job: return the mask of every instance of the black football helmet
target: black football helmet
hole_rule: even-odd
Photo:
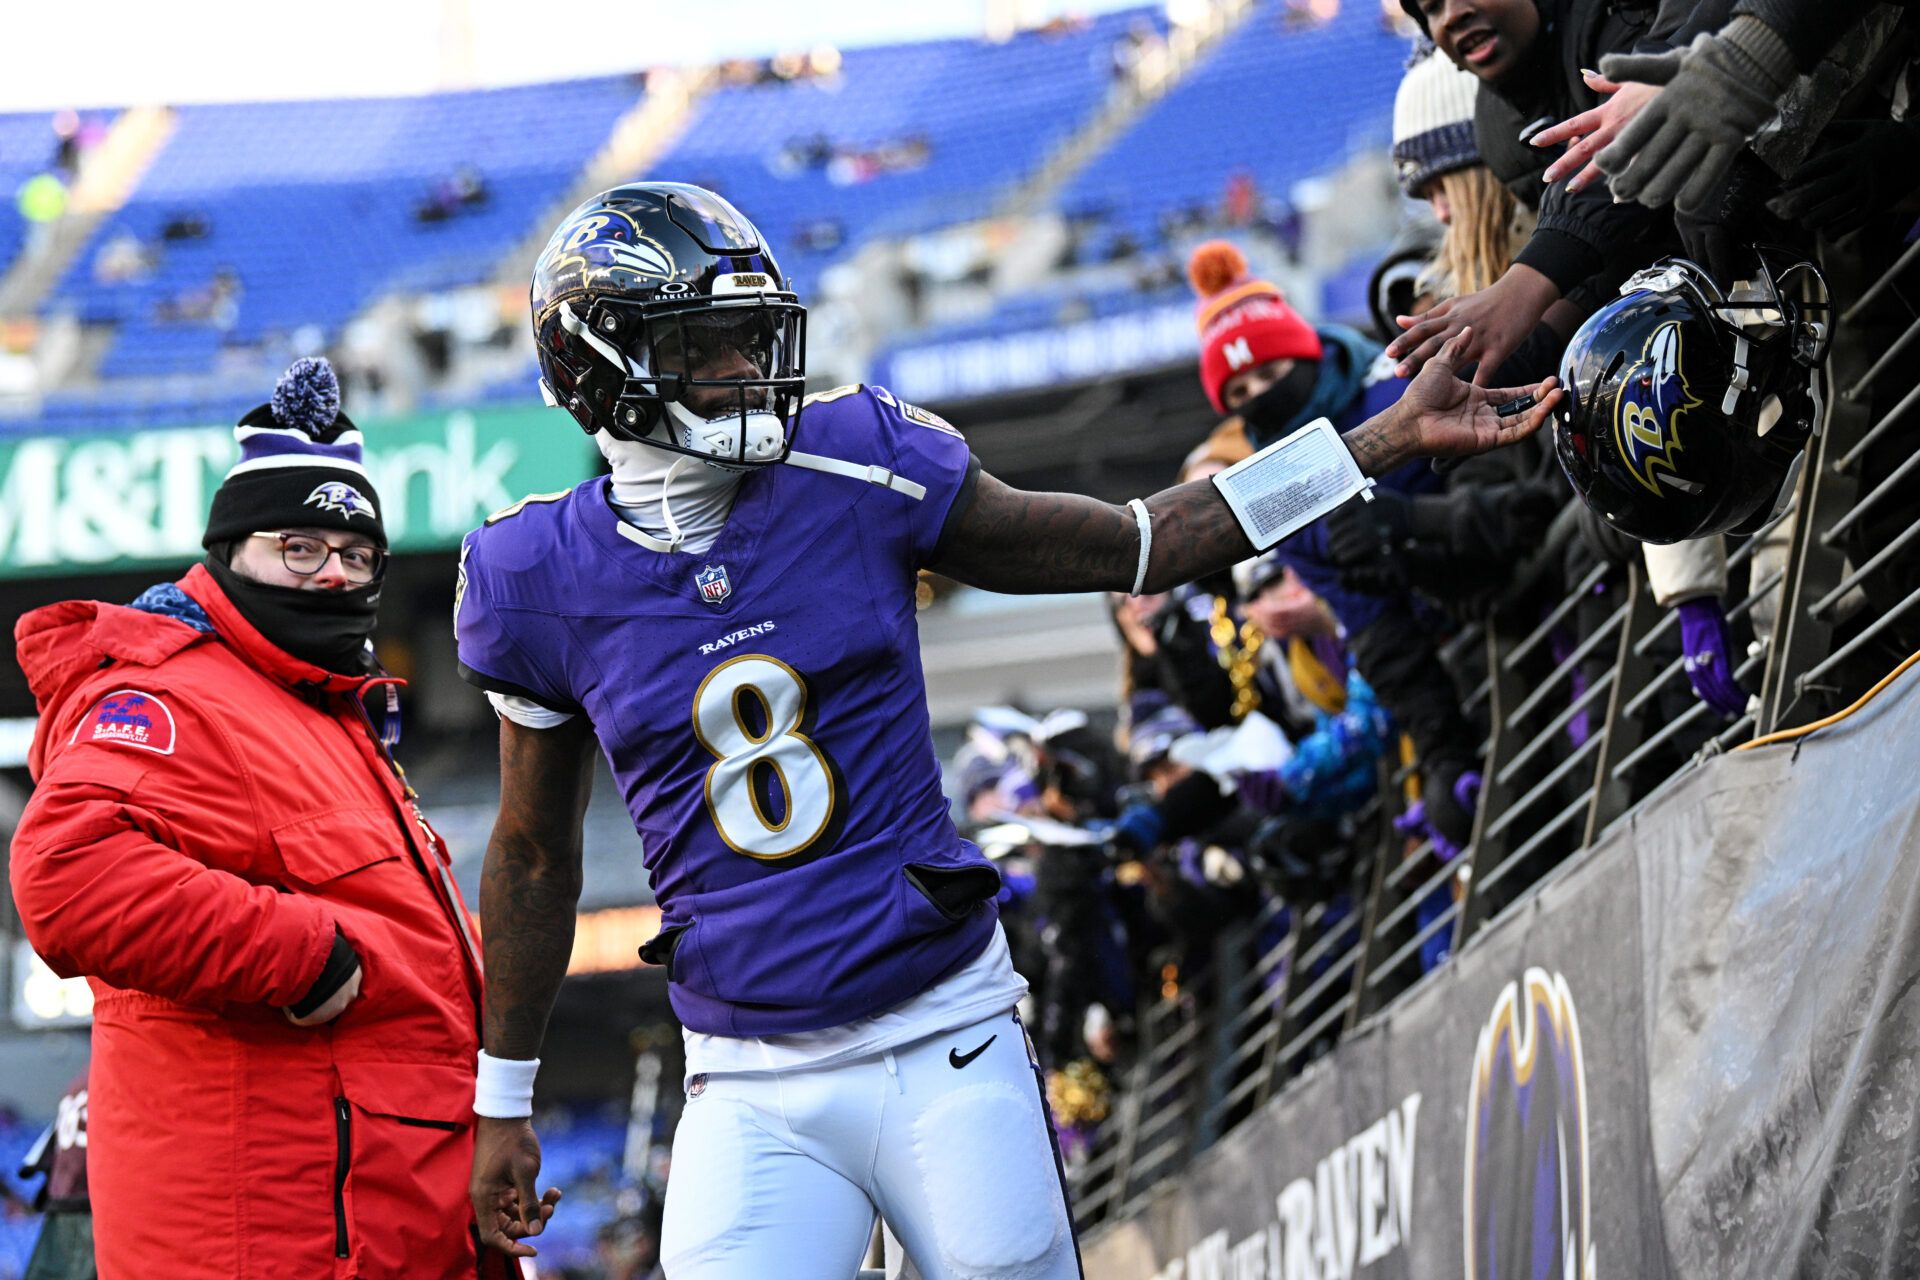
[[[537,259],[530,293],[542,391],[551,402],[567,409],[583,428],[691,456],[726,470],[781,463],[789,453],[788,427],[804,394],[805,313],[755,226],[721,196],[699,187],[674,183],[640,183],[613,188],[587,200],[565,218]],[[692,377],[720,347],[738,351],[755,367],[755,377]],[[687,404],[687,395],[708,387],[732,392],[717,411],[698,413]]]
[[[1821,377],[1834,323],[1825,279],[1814,265],[1777,250],[1758,248],[1756,274],[1723,292],[1704,269],[1685,259],[1666,259],[1628,279],[1618,298],[1591,316],[1572,338],[1561,361],[1560,380],[1566,393],[1554,416],[1555,453],[1571,484],[1588,506],[1617,528],[1642,542],[1671,543],[1723,532],[1750,533],[1766,522],[1793,464],[1823,416]]]

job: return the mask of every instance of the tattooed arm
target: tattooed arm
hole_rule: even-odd
[[[549,1013],[570,958],[582,872],[582,824],[591,786],[594,737],[587,718],[578,715],[551,729],[530,729],[503,718],[500,723],[501,803],[482,869],[479,903],[486,975],[484,1010],[485,1048],[494,1058],[537,1058]]]
[[[501,719],[501,804],[483,865],[479,903],[485,967],[484,1046],[489,1056],[505,1059],[537,1058],[548,1018],[570,958],[582,877],[582,823],[591,788],[594,735],[586,717],[577,716],[553,728],[535,730]],[[539,1233],[561,1195],[555,1188],[535,1197],[541,1149],[528,1119],[477,1118],[470,1194],[483,1243],[516,1256],[532,1256],[536,1251],[519,1240]]]
[[[1139,534],[1130,508],[1071,494],[1022,492],[982,474],[969,507],[958,515],[937,570],[961,581],[1001,592],[1131,591],[1138,566]],[[1379,476],[1414,458],[1470,455],[1515,442],[1538,430],[1561,395],[1551,378],[1535,387],[1484,390],[1457,379],[1453,369],[1472,332],[1466,329],[1430,360],[1394,406],[1344,434],[1343,439],[1364,474]],[[1153,533],[1145,592],[1160,592],[1245,559],[1254,550],[1213,482],[1205,479],[1169,489],[1146,499]],[[1529,393],[1537,402],[1524,414],[1500,419],[1494,407]]]

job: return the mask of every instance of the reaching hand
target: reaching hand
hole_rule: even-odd
[[[1548,167],[1542,178],[1550,184],[1572,175],[1567,190],[1578,191],[1605,175],[1595,158],[1662,90],[1660,86],[1634,82],[1621,85],[1589,70],[1582,75],[1588,87],[1605,96],[1601,104],[1533,135],[1530,141],[1536,148],[1568,143],[1567,150]]]
[[[1794,73],[1791,53],[1780,36],[1758,19],[1743,14],[1717,33],[1698,35],[1690,47],[1653,54],[1611,54],[1602,59],[1601,70],[1612,81],[1666,86],[1596,158],[1616,198],[1658,208],[1673,202],[1684,213],[1700,213],[1710,207],[1727,172],[1745,143],[1773,114]]]
[[[1494,283],[1481,291],[1444,301],[1419,317],[1400,316],[1395,319],[1406,331],[1386,348],[1386,354],[1400,360],[1395,373],[1408,377],[1432,359],[1443,343],[1455,342],[1473,332],[1466,345],[1459,348],[1454,363],[1456,367],[1477,363],[1474,382],[1482,386],[1532,332],[1560,293],[1550,280],[1534,269],[1516,264]]]
[[[1820,149],[1792,176],[1787,190],[1770,206],[1782,216],[1837,237],[1848,233],[1891,208],[1920,184],[1911,161],[1920,151],[1920,120],[1910,119],[1902,122],[1850,120],[1832,123],[1822,137]]]
[[[540,1145],[529,1120],[477,1117],[470,1196],[482,1244],[515,1257],[537,1256],[537,1250],[519,1241],[540,1234],[563,1193],[553,1187],[536,1199],[534,1189],[541,1162]]]
[[[1377,475],[1412,457],[1460,457],[1481,453],[1523,440],[1539,429],[1563,395],[1553,376],[1534,386],[1486,389],[1461,380],[1455,372],[1474,342],[1474,330],[1462,329],[1439,349],[1409,384],[1395,407],[1349,434],[1348,443],[1368,473]],[[1497,407],[1529,395],[1535,399],[1530,409],[1502,418]],[[1385,440],[1359,439],[1371,429],[1384,432]]]

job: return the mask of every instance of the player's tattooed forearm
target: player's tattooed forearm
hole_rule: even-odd
[[[480,909],[486,977],[484,1029],[487,1051],[499,1057],[537,1057],[550,1011],[571,955],[581,877],[581,820],[589,794],[591,733],[582,724],[550,731],[502,731],[502,801],[481,876]]]
[[[1380,418],[1372,418],[1342,437],[1364,475],[1377,476],[1399,465],[1403,459],[1391,438],[1391,434]]]
[[[1020,492],[985,474],[979,478],[972,501],[953,531],[938,570],[967,583],[1001,592],[1131,591],[1138,570],[1139,532],[1131,509],[1075,494]],[[1146,501],[1154,524],[1147,590],[1160,591],[1230,565],[1250,553],[1250,547],[1225,502],[1209,482],[1199,481],[1161,492]]]
[[[1236,517],[1210,480],[1199,480],[1164,491],[1146,501],[1154,525],[1151,556],[1145,591],[1159,592],[1231,566],[1254,552]]]

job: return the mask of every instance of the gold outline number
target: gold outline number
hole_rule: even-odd
[[[708,769],[703,790],[707,810],[721,839],[735,852],[762,861],[776,861],[803,854],[831,828],[842,803],[837,771],[820,747],[802,731],[811,694],[805,678],[781,660],[762,654],[741,654],[718,665],[701,681],[693,700],[692,725],[697,742],[716,760]],[[769,767],[786,800],[785,815],[777,823],[764,811],[755,779],[762,765]],[[757,736],[747,723],[741,699],[749,695],[758,700],[764,715],[765,730]],[[704,707],[721,727],[738,734],[737,740],[716,744],[701,724]],[[802,811],[819,810],[819,818],[805,834],[792,839],[790,829]],[[746,663],[761,663],[769,670],[744,673],[746,679],[716,681],[722,673]],[[740,830],[742,815],[733,799],[733,788],[743,788],[753,829]],[[709,689],[725,699],[724,707],[709,705]],[[803,755],[787,745],[791,741],[804,749]],[[730,831],[725,810],[736,823]],[[723,790],[716,797],[716,779]]]

